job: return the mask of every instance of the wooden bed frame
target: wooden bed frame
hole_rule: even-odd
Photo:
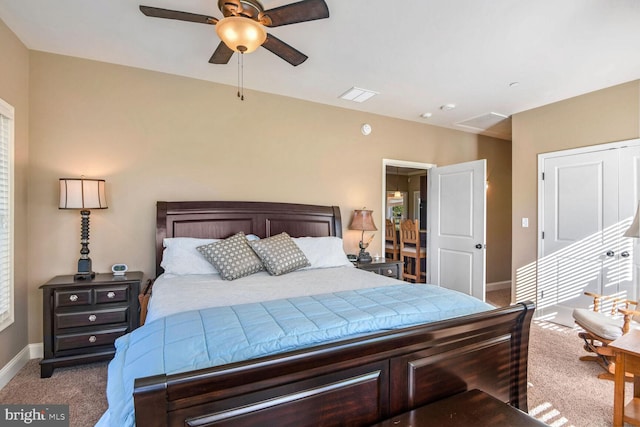
[[[136,380],[134,395],[137,426],[302,426],[331,425],[365,426],[451,395],[476,388],[527,412],[527,359],[530,323],[535,307],[529,302],[477,314],[403,329],[377,333],[358,338],[231,364],[173,375],[159,375]],[[240,231],[266,237],[285,231],[292,236],[341,236],[341,220],[339,207],[253,202],[157,202],[157,272],[161,272],[162,239],[166,237],[198,237],[223,238]]]

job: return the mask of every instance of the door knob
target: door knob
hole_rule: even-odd
[[[476,244],[475,247],[477,249],[482,249],[483,247],[483,245],[481,244]]]
[[[611,257],[613,257],[615,254],[615,252],[611,250],[610,250],[606,252],[606,256]]]
[[[621,254],[622,257],[625,258],[629,257],[630,255],[628,251],[623,251]]]

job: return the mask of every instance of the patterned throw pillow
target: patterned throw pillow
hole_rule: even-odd
[[[221,277],[225,280],[233,280],[256,273],[264,269],[262,263],[251,248],[247,239],[244,233],[240,232],[224,240],[197,247],[197,249],[220,273]]]
[[[267,271],[272,275],[278,276],[311,265],[303,252],[295,243],[287,233],[282,233],[265,239],[249,242],[249,244],[262,261]]]

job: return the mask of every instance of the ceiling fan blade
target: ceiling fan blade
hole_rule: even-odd
[[[298,2],[271,9],[263,12],[261,15],[261,22],[268,27],[274,27],[308,21],[327,18],[329,17],[329,10],[324,0],[303,0]]]
[[[227,64],[232,56],[234,51],[228,47],[225,43],[221,41],[213,54],[210,59],[208,63],[217,64]]]
[[[217,18],[209,16],[190,13],[146,6],[140,5],[139,7],[142,13],[147,16],[152,17],[169,19],[215,25],[218,22]]]
[[[267,34],[267,37],[265,41],[261,46],[265,48],[289,63],[294,66],[296,66],[304,62],[308,57],[291,46],[270,34]]]

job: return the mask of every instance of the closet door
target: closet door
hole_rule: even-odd
[[[633,243],[622,235],[630,223],[637,197],[638,177],[638,147],[625,147],[549,158],[544,161],[543,196],[543,208],[541,250],[541,257],[538,261],[537,289],[539,316],[570,326],[574,324],[571,314],[575,307],[589,307],[593,300],[583,295],[585,291],[610,295],[635,296],[631,270],[632,247]]]

